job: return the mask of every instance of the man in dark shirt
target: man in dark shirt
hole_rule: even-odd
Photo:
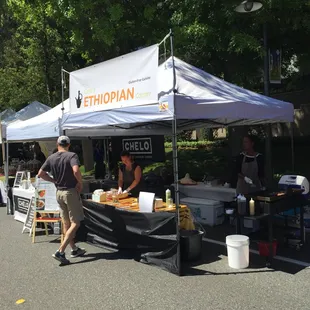
[[[60,136],[57,141],[58,151],[47,158],[45,162],[38,173],[38,177],[50,182],[54,183],[57,189],[57,201],[60,205],[64,228],[65,237],[63,242],[60,247],[52,256],[63,264],[67,264],[71,263],[67,260],[64,252],[69,243],[72,249],[71,253],[71,257],[76,257],[84,255],[86,251],[76,246],[74,242],[74,238],[82,220],[84,219],[83,208],[80,196],[80,193],[82,189],[82,177],[79,168],[79,163],[78,156],[74,153],[68,151],[70,146],[70,139],[66,136]],[[52,174],[50,177],[48,173]]]

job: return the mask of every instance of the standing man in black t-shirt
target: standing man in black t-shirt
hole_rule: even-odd
[[[57,141],[58,152],[55,153],[48,157],[38,173],[38,177],[50,182],[54,183],[57,189],[57,201],[60,205],[65,235],[64,240],[60,247],[52,256],[63,264],[70,264],[69,260],[65,257],[65,250],[69,243],[72,249],[71,253],[71,257],[76,257],[84,255],[86,251],[76,246],[74,242],[75,235],[80,225],[80,222],[84,219],[83,208],[80,196],[80,192],[82,191],[82,177],[79,168],[79,160],[76,154],[68,151],[70,146],[70,139],[66,136],[60,136]],[[46,173],[48,172],[54,177],[52,178]]]

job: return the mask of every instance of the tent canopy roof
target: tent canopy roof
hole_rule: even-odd
[[[17,122],[10,124],[7,128],[7,141],[22,141],[41,140],[51,138],[55,138],[59,136],[61,130],[60,123],[62,115],[62,102],[55,107],[43,113],[29,119],[21,122]],[[69,111],[69,99],[64,102],[64,111]]]
[[[5,122],[6,119],[16,113],[13,109],[9,108],[5,110],[0,113],[1,121],[1,122]]]
[[[5,123],[7,124],[19,121],[24,121],[30,119],[47,111],[51,109],[51,108],[37,101],[34,101],[19,111],[5,119]]]
[[[293,122],[294,109],[292,104],[259,94],[234,85],[201,70],[175,57],[176,89],[173,107],[173,75],[172,58],[170,57],[166,62],[159,66],[158,78],[159,102],[167,101],[169,105],[169,111],[159,112],[158,102],[151,105],[122,108],[106,111],[67,114],[63,121],[63,128],[74,135],[76,130],[86,129],[102,128],[106,126],[118,126],[124,128],[137,127],[138,124],[144,125],[152,122],[163,123],[163,121],[172,121],[174,112],[179,121],[177,126],[181,129],[190,129],[200,127],[213,127],[245,125],[253,125],[266,123]],[[89,135],[88,130],[83,130],[85,135]]]
[[[178,129],[182,130],[203,127],[215,127],[245,125],[254,125],[266,123],[293,122],[294,109],[292,104],[258,94],[224,81],[205,72],[175,57],[176,91],[173,99],[173,77],[172,58],[169,58],[166,62],[159,66],[158,73],[158,101],[150,105],[129,107],[102,111],[70,114],[69,99],[64,102],[65,113],[61,129],[62,103],[41,115],[19,123],[10,124],[8,128],[8,141],[40,140],[57,137],[63,128],[69,136],[75,137],[128,135],[155,134],[171,134],[171,122],[175,112],[178,122]],[[169,110],[160,113],[158,102],[168,102]],[[43,111],[39,107],[48,107],[36,102],[23,109],[29,109],[33,104],[37,110]],[[21,110],[15,114],[21,114]]]

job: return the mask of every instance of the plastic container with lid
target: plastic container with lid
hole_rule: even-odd
[[[239,195],[237,199],[238,211],[239,215],[245,215],[246,213],[246,199],[243,195]]]
[[[249,265],[249,237],[242,235],[230,235],[226,237],[226,241],[228,257],[228,261],[229,267],[236,269],[243,269],[248,267]]]
[[[166,203],[168,203],[168,202],[171,197],[171,193],[170,189],[167,189],[165,194],[166,196]]]

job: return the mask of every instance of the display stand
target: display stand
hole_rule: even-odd
[[[22,232],[23,233],[26,231],[24,230],[29,230],[29,235],[31,236],[33,224],[34,217],[35,205],[36,200],[34,195],[34,197],[31,200],[29,209],[28,210],[25,221]]]
[[[62,220],[60,216],[60,209],[56,199],[56,188],[54,184],[39,178],[38,177],[36,181],[35,202],[33,216],[33,221],[32,228],[30,231],[30,235],[32,231],[32,242],[35,242],[36,229],[37,223],[44,223],[45,234],[48,235],[47,223],[59,224],[61,232],[61,243],[63,239],[62,226]],[[41,216],[37,217],[39,212]],[[28,213],[31,214],[31,211]],[[29,220],[30,222],[30,215]],[[29,228],[29,222],[28,225]]]
[[[54,223],[59,223],[61,231],[61,242],[63,242],[63,231],[62,220],[60,216],[60,211],[45,211],[43,215],[42,212],[41,210],[36,210],[32,213],[34,213],[33,222],[32,228],[30,232],[32,232],[32,243],[35,243],[36,227],[37,223],[44,223],[45,233],[47,237],[49,235],[48,230],[47,223],[51,223],[56,224]],[[43,216],[37,217],[37,214],[40,212],[42,215]],[[50,217],[50,215],[53,215],[53,217]],[[57,217],[54,216],[57,215]]]
[[[32,198],[35,197],[35,189],[26,189],[15,187],[13,187],[12,190],[14,215],[14,219],[23,223],[25,223]]]

